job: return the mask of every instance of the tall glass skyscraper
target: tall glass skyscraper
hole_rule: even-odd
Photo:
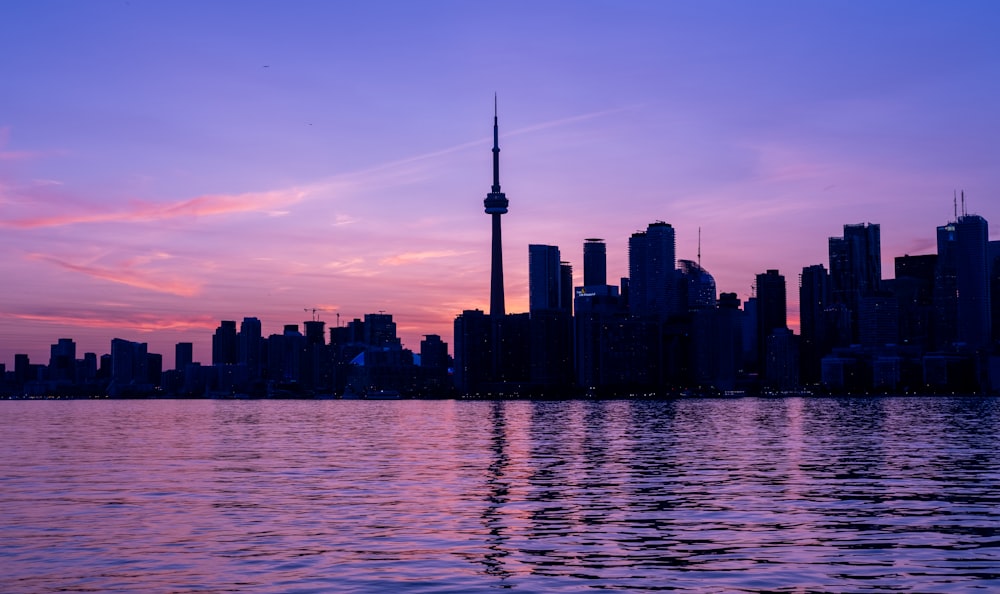
[[[562,285],[561,263],[559,249],[555,246],[533,244],[529,246],[529,313],[557,310],[561,309]]]
[[[829,237],[829,259],[832,303],[846,305],[851,317],[851,342],[857,342],[859,337],[858,318],[860,298],[873,295],[881,290],[881,269],[880,224],[845,224],[843,237]]]
[[[633,234],[629,241],[629,273],[630,307],[632,313],[639,315],[653,315],[664,319],[668,316],[677,312],[678,301],[675,289],[676,279],[675,235],[673,227],[667,223],[660,221],[648,224],[646,231]]]
[[[936,276],[936,305],[944,322],[954,326],[944,328],[942,334],[945,339],[953,337],[954,341],[977,348],[989,345],[991,337],[990,294],[988,251],[988,223],[982,216],[964,214],[951,223],[937,228],[938,258],[938,270]]]

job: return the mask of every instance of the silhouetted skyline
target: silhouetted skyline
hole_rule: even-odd
[[[6,3],[0,21],[4,90],[0,97],[0,278],[0,361],[10,364],[16,351],[44,360],[56,338],[73,337],[83,352],[105,352],[112,336],[145,343],[169,359],[176,342],[191,342],[197,361],[211,358],[206,338],[221,321],[257,316],[267,336],[312,308],[330,325],[382,310],[394,314],[403,343],[414,346],[427,333],[452,343],[453,315],[467,307],[489,310],[490,220],[482,214],[483,185],[490,176],[488,106],[498,91],[503,119],[504,189],[516,203],[503,222],[505,310],[528,310],[528,244],[555,245],[583,284],[582,240],[605,238],[609,282],[628,275],[628,238],[658,220],[676,229],[676,258],[695,261],[700,227],[702,263],[722,291],[746,301],[756,274],[777,268],[791,288],[801,267],[827,261],[826,238],[840,236],[844,223],[880,223],[884,276],[893,275],[892,256],[936,253],[934,229],[952,218],[951,192],[964,188],[970,211],[996,222],[1000,125],[996,63],[1000,9],[990,2],[841,4],[763,3],[666,3],[505,5],[392,3],[375,6],[304,2],[286,6],[181,3]],[[788,290],[789,323],[795,330],[798,295]],[[503,44],[484,42],[484,22],[503,35]]]

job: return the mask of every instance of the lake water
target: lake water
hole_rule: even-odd
[[[507,402],[465,401],[0,401],[0,590],[7,592],[471,592],[504,589],[527,592],[564,592],[588,590],[939,592],[1000,591],[1000,402],[994,398],[922,398]]]

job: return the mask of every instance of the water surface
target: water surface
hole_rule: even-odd
[[[7,592],[401,592],[634,590],[729,591],[1000,591],[1000,402],[993,398],[924,398],[509,402],[408,401],[0,401],[0,590]]]

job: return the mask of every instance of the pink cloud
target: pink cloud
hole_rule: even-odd
[[[172,318],[159,313],[123,315],[117,312],[111,317],[103,316],[96,312],[81,312],[50,314],[30,313],[0,313],[0,318],[37,322],[91,329],[113,329],[117,330],[125,328],[142,332],[177,331],[211,331],[218,325],[218,321],[207,316],[181,316]]]
[[[208,195],[172,203],[162,204],[136,201],[131,208],[119,211],[87,213],[74,213],[0,221],[0,225],[11,228],[26,229],[92,223],[123,222],[145,223],[182,217],[215,216],[230,214],[260,211],[267,213],[274,213],[278,207],[290,205],[302,201],[311,190],[300,188],[290,189],[265,192],[254,192],[236,195]]]
[[[123,263],[122,268],[112,269],[73,263],[62,260],[52,256],[41,254],[29,254],[29,258],[47,262],[69,271],[75,272],[95,278],[146,290],[186,297],[197,295],[201,289],[200,285],[182,280],[166,278],[160,273],[150,274],[131,268],[135,265],[145,263],[142,259]]]
[[[430,251],[408,252],[384,258],[379,263],[383,265],[395,266],[420,262],[433,259],[445,258],[464,255],[473,252],[462,252],[451,250],[428,250]]]

